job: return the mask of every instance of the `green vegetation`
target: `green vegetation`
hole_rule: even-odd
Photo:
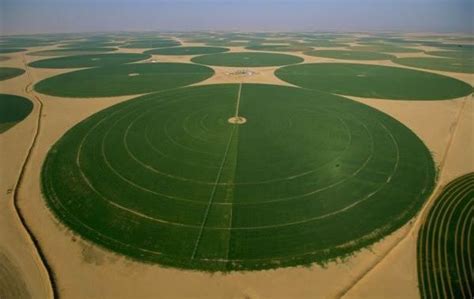
[[[419,287],[421,298],[472,298],[474,293],[472,278],[473,267],[471,250],[473,242],[472,226],[474,217],[474,172],[456,179],[447,185],[434,203],[425,221],[422,225],[419,232],[417,254]]]
[[[220,47],[211,47],[191,46],[186,47],[180,47],[162,48],[149,50],[144,52],[145,54],[168,55],[195,55],[210,54],[221,53],[229,51],[229,49]]]
[[[122,64],[139,61],[147,59],[151,57],[151,55],[136,53],[115,53],[111,54],[94,54],[71,56],[62,57],[39,60],[33,62],[29,64],[29,66],[39,68],[73,68],[96,67],[109,66]]]
[[[253,67],[276,66],[293,64],[302,62],[304,60],[300,57],[284,54],[271,53],[251,52],[234,52],[232,53],[225,53],[204,55],[192,58],[192,62],[209,65],[218,66],[241,67]]]
[[[315,50],[311,51],[308,51],[303,54],[314,56],[328,58],[340,59],[357,60],[389,60],[395,58],[394,56],[382,53],[363,51],[341,50]]]
[[[252,84],[221,84],[176,89],[151,94],[110,107],[84,120],[65,134],[51,149],[43,166],[42,187],[49,206],[59,219],[80,235],[105,247],[138,260],[185,268],[213,271],[250,270],[323,262],[347,255],[380,239],[400,227],[417,212],[433,189],[435,172],[431,155],[421,140],[407,128],[393,118],[370,107],[338,96],[299,88]],[[238,104],[239,114],[248,120],[242,125],[229,124],[228,118],[234,116]]]
[[[23,69],[7,67],[0,67],[0,81],[1,81],[13,78],[21,75],[26,72]]]
[[[177,41],[168,39],[149,39],[151,40],[147,40],[133,41],[131,42],[121,46],[121,48],[131,48],[146,49],[159,48],[163,48],[179,46],[181,45],[181,43]]]
[[[26,49],[20,48],[5,48],[1,47],[0,50],[0,54],[4,54],[13,53],[19,52],[26,51]]]
[[[64,56],[81,55],[96,54],[106,52],[110,52],[118,50],[115,48],[72,48],[70,49],[61,49],[47,50],[32,52],[27,53],[27,55],[34,56]]]
[[[373,52],[392,53],[407,53],[422,52],[422,50],[414,48],[401,47],[401,46],[390,44],[381,44],[377,43],[375,44],[368,44],[361,46],[352,46],[351,49],[357,51],[368,51]]]
[[[456,98],[472,94],[472,86],[459,80],[445,76],[426,72],[402,68],[372,65],[340,63],[316,63],[314,64],[303,64],[292,66],[288,66],[278,69],[275,74],[281,79],[292,84],[306,88],[339,94],[371,98],[413,100],[440,100]]]
[[[120,46],[122,43],[113,42],[107,41],[99,41],[92,40],[90,41],[83,41],[71,42],[60,46],[60,48],[70,48],[74,49],[89,48],[104,48]]]
[[[335,47],[345,47],[349,46],[347,44],[329,40],[321,39],[313,39],[315,40],[309,39],[304,40],[304,42],[300,43],[295,43],[301,46],[316,47],[330,48]]]
[[[452,58],[423,57],[406,57],[404,58],[397,58],[392,61],[396,63],[402,65],[420,68],[427,69],[445,71],[463,73],[474,73],[474,59]]]
[[[467,51],[430,51],[426,52],[426,54],[436,56],[438,56],[450,58],[461,59],[465,60],[474,59],[474,52],[471,50]]]
[[[263,45],[254,45],[246,47],[246,49],[250,50],[263,51],[271,51],[290,52],[307,51],[312,49],[311,47],[299,45],[291,45],[275,44],[273,45],[267,44]]]
[[[146,93],[184,86],[202,81],[210,77],[214,74],[213,70],[207,67],[198,65],[183,63],[136,63],[80,70],[51,77],[41,81],[34,86],[35,90],[41,93],[57,96],[70,97],[103,97]]]
[[[4,132],[28,116],[31,112],[33,108],[33,105],[31,101],[23,97],[13,95],[5,94],[0,94],[0,133]]]

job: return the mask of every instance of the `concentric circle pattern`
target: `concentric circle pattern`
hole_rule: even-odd
[[[128,63],[135,62],[147,59],[151,57],[151,55],[136,53],[116,53],[112,54],[92,54],[62,57],[46,59],[35,61],[29,64],[29,66],[39,68],[54,68],[58,69],[65,68],[74,68],[93,67],[108,66]]]
[[[72,97],[104,97],[146,93],[185,86],[205,80],[213,75],[214,71],[210,68],[203,66],[186,63],[136,63],[80,70],[51,77],[39,82],[35,86],[35,90],[41,93],[57,96]]]
[[[274,53],[252,52],[234,52],[232,53],[224,53],[199,56],[192,58],[192,62],[208,65],[217,66],[240,67],[254,67],[277,66],[293,64],[302,62],[303,58],[296,56],[284,54]]]
[[[152,94],[113,106],[88,118],[66,133],[51,149],[44,164],[42,176],[43,191],[51,208],[60,219],[79,234],[117,252],[141,260],[179,267],[212,271],[251,270],[321,262],[346,255],[381,238],[401,226],[416,213],[433,188],[435,171],[430,153],[418,137],[396,120],[374,109],[338,96],[290,87],[250,84],[225,84],[183,88]],[[246,123],[234,124],[227,121],[233,117],[241,117]]]
[[[418,274],[421,298],[471,298],[474,293],[474,287],[472,283],[473,268],[471,247],[473,243],[473,235],[472,231],[474,215],[474,173],[469,173],[450,182],[435,201],[419,232],[417,257],[418,263]]]
[[[462,97],[472,93],[472,86],[462,81],[446,76],[411,69],[363,64],[337,63],[313,63],[282,67],[274,73],[277,77],[287,82],[301,87],[333,93],[354,96],[372,98],[409,100],[442,100]]]

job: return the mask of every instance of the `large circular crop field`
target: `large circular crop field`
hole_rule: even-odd
[[[111,54],[91,54],[85,55],[69,56],[54,58],[39,60],[33,62],[29,64],[29,66],[39,68],[55,68],[59,69],[64,68],[78,68],[91,67],[108,66],[122,64],[139,61],[147,59],[151,57],[151,55],[136,53],[115,53]]]
[[[186,63],[136,63],[111,66],[80,70],[51,77],[41,81],[35,85],[35,90],[41,93],[55,96],[74,97],[105,97],[136,94],[145,93],[180,87],[199,82],[211,77],[214,73],[212,69],[208,67]]]
[[[374,98],[412,100],[439,100],[456,98],[472,94],[472,86],[459,80],[453,78],[432,73],[403,68],[361,64],[337,63],[314,63],[312,64],[303,64],[292,66],[287,66],[279,69],[275,72],[276,76],[285,81],[301,87],[344,95]]]
[[[296,56],[284,54],[274,53],[250,52],[234,52],[232,53],[228,53],[212,54],[194,57],[192,61],[196,63],[215,66],[242,67],[254,67],[279,66],[293,64],[303,62],[303,58]]]
[[[50,207],[59,218],[78,234],[114,251],[141,261],[155,262],[176,267],[211,271],[252,270],[323,262],[347,255],[380,239],[401,226],[415,214],[432,191],[435,177],[435,167],[429,151],[420,139],[400,122],[368,106],[337,96],[299,88],[252,84],[221,84],[181,88],[148,95],[110,107],[84,120],[69,131],[52,147],[43,166],[42,179],[43,191]]]

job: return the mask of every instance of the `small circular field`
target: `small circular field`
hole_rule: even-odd
[[[403,58],[397,58],[392,61],[396,63],[402,65],[419,68],[433,70],[434,70],[463,73],[474,73],[474,59],[454,58],[423,57],[407,57]]]
[[[27,53],[27,55],[34,56],[59,56],[92,55],[110,52],[118,50],[116,48],[98,47],[95,48],[83,48],[59,49],[47,50],[31,52]]]
[[[55,96],[72,97],[106,97],[146,93],[180,87],[199,82],[209,78],[215,73],[211,68],[203,66],[185,63],[135,63],[131,64],[118,65],[80,70],[51,77],[41,81],[34,86],[35,90],[41,93]]]
[[[25,118],[30,114],[33,108],[33,105],[31,101],[23,97],[7,94],[0,94],[0,134],[6,131]]]
[[[26,51],[28,49],[18,48],[0,48],[0,54],[3,54],[14,53]]]
[[[135,62],[147,59],[151,57],[151,55],[135,53],[115,53],[111,54],[94,54],[70,56],[54,58],[39,60],[33,62],[28,65],[36,68],[53,68],[57,69],[68,68],[74,68],[97,67],[116,65],[128,63]]]
[[[403,68],[361,64],[337,63],[314,63],[289,66],[278,69],[274,74],[279,78],[289,83],[305,88],[345,95],[372,98],[410,100],[442,100],[462,97],[472,93],[472,86],[459,80],[449,77],[432,73]]]
[[[4,67],[0,67],[0,81],[7,80],[21,75],[26,72],[22,69],[18,68]]]
[[[341,50],[314,50],[305,52],[303,53],[306,55],[319,57],[336,59],[355,60],[390,60],[396,57],[388,54],[367,51],[363,51]]]
[[[206,65],[217,66],[240,67],[258,67],[279,66],[299,63],[303,62],[303,58],[296,56],[284,54],[274,53],[250,52],[234,52],[232,53],[225,53],[205,55],[192,58],[192,62]]]
[[[418,137],[398,121],[368,106],[337,96],[299,88],[253,84],[219,84],[176,89],[148,95],[110,107],[86,119],[67,132],[51,149],[43,166],[42,184],[47,203],[57,217],[78,234],[116,252],[141,261],[154,262],[175,267],[211,271],[254,270],[324,262],[345,256],[380,239],[397,229],[414,216],[434,188],[435,168],[429,151]]]
[[[180,46],[182,44],[179,42],[174,40],[164,39],[157,39],[155,40],[147,40],[133,41],[126,44],[120,46],[121,48],[140,49],[164,48]]]
[[[145,54],[160,55],[180,55],[184,56],[189,55],[197,55],[212,54],[221,53],[229,51],[229,49],[222,47],[215,47],[193,46],[189,46],[187,47],[177,47],[165,48],[161,48],[150,50],[144,52]]]
[[[275,44],[268,44],[264,45],[252,45],[245,48],[249,50],[260,51],[267,51],[286,52],[299,52],[311,50],[312,48],[307,46],[295,45]]]

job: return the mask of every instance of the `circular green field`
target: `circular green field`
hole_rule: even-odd
[[[63,49],[46,50],[42,51],[30,52],[26,55],[35,56],[62,56],[83,55],[96,54],[100,53],[116,51],[118,49],[114,48],[104,48],[101,47],[97,48],[85,48]]]
[[[435,56],[439,56],[448,58],[465,59],[474,59],[474,52],[472,51],[429,51],[424,53]]]
[[[181,44],[180,42],[173,40],[164,40],[161,39],[157,40],[152,40],[134,41],[121,46],[121,48],[143,49],[162,48],[180,46]]]
[[[214,73],[213,69],[203,66],[184,63],[137,63],[80,70],[51,77],[39,82],[35,86],[35,90],[41,93],[55,96],[74,97],[102,97],[126,95],[145,93],[180,87],[202,81],[212,76]]]
[[[358,51],[382,52],[385,53],[409,53],[422,52],[422,50],[414,48],[401,47],[401,46],[386,44],[381,44],[375,43],[377,44],[369,44],[361,46],[352,46],[351,49]]]
[[[304,58],[285,54],[270,53],[250,52],[236,52],[232,53],[226,53],[205,55],[192,58],[192,62],[209,65],[218,66],[241,67],[254,67],[277,66],[293,64],[302,62]]]
[[[31,112],[33,108],[33,105],[31,101],[23,97],[13,95],[5,94],[0,94],[0,133],[4,132],[28,116]]]
[[[114,251],[142,261],[156,262],[177,267],[211,271],[252,270],[323,262],[345,256],[382,238],[404,224],[416,213],[433,189],[435,174],[434,164],[429,151],[417,136],[396,120],[368,106],[337,96],[299,88],[252,84],[222,84],[184,88],[152,94],[119,104],[91,116],[66,133],[51,149],[43,166],[42,185],[48,204],[58,218],[80,235]]]
[[[319,57],[339,59],[356,60],[390,60],[396,57],[388,54],[374,52],[364,51],[340,50],[314,50],[312,51],[308,51],[303,54],[307,54],[306,55]]]
[[[1,81],[13,78],[21,75],[26,72],[23,69],[7,67],[0,67],[0,81]]]
[[[302,46],[317,47],[329,48],[338,47],[345,47],[348,45],[346,44],[329,40],[325,40],[324,39],[320,40],[305,40],[305,41],[301,43],[296,43]]]
[[[221,53],[229,51],[229,49],[221,47],[211,47],[191,46],[186,47],[180,47],[162,48],[150,50],[144,52],[145,54],[168,55],[197,55],[210,54]]]
[[[425,57],[406,57],[404,58],[397,58],[392,61],[396,63],[402,65],[420,68],[434,70],[454,72],[463,73],[474,73],[474,59],[452,58]]]
[[[254,45],[246,47],[246,49],[250,50],[261,51],[269,51],[286,52],[290,52],[307,51],[312,49],[311,47],[296,45],[287,45],[278,44],[274,45]]]
[[[123,64],[133,62],[135,62],[147,59],[151,57],[151,55],[136,53],[114,53],[112,54],[93,54],[85,55],[69,56],[54,58],[46,59],[35,61],[29,64],[29,66],[39,68],[55,68],[57,69],[66,68],[100,67]]]
[[[468,84],[456,79],[436,74],[403,68],[361,64],[337,63],[315,63],[313,64],[304,64],[293,66],[287,66],[279,69],[274,73],[278,78],[295,85],[306,88],[339,94],[362,97],[388,99],[415,100],[439,100],[457,98],[472,93],[472,87]]]
[[[26,49],[20,48],[0,48],[0,54],[2,54],[13,53],[26,51]]]

